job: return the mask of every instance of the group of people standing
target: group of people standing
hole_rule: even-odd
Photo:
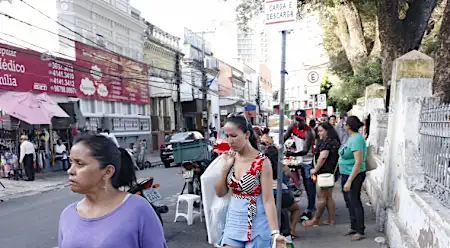
[[[275,202],[277,177],[278,153],[277,148],[272,146],[269,139],[262,142],[266,145],[263,152],[255,134],[245,116],[239,115],[230,115],[223,128],[232,150],[225,154],[226,165],[222,171],[222,175],[216,183],[215,188],[217,195],[221,198],[231,189],[232,197],[222,238],[219,243],[220,247],[239,248],[249,247],[260,248],[270,247],[271,243],[275,243],[277,247],[285,247],[289,242],[282,234],[297,238],[295,227],[300,218],[305,226],[331,225],[335,224],[335,202],[333,196],[333,187],[320,187],[316,181],[320,174],[333,174],[336,182],[340,178],[343,195],[349,212],[350,226],[346,235],[350,235],[353,242],[363,239],[365,234],[364,211],[361,199],[362,186],[366,176],[365,168],[367,149],[364,136],[359,131],[364,125],[358,117],[342,115],[338,123],[335,116],[322,116],[320,122],[311,126],[307,124],[305,110],[297,110],[294,116],[294,121],[288,128],[284,135],[284,141],[294,139],[295,147],[287,149],[285,156],[294,157],[301,157],[301,163],[297,172],[292,172],[286,165],[283,169],[282,202],[282,209],[288,209],[290,213],[290,233],[280,232],[275,212]],[[287,185],[290,178],[297,180],[301,178],[307,194],[308,204],[304,213],[300,215],[300,208]],[[320,224],[320,220],[326,209],[329,217]]]

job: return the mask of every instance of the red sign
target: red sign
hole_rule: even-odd
[[[116,55],[100,49],[76,42],[76,59],[77,59],[75,71],[76,79],[79,86],[79,93],[80,97],[94,98],[103,100],[129,102],[142,103],[150,103],[148,79],[148,69],[147,65],[122,57]]]
[[[47,56],[36,51],[19,48],[0,43],[0,89],[7,90],[28,91],[85,98],[93,98],[101,100],[127,102],[143,104],[148,104],[150,101],[148,79],[148,68],[145,64],[130,60],[84,44],[76,43],[77,55],[75,61]]]
[[[62,60],[57,63],[46,59],[42,54],[32,50],[22,49],[0,43],[0,89],[9,90],[42,92],[46,92],[50,94],[60,94],[71,96],[77,95],[72,65],[71,61]]]

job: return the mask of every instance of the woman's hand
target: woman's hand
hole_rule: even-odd
[[[351,182],[347,181],[344,185],[343,190],[345,192],[350,192],[351,186]]]
[[[228,173],[233,165],[234,165],[235,157],[235,152],[231,151],[228,151],[223,154],[223,158],[225,162],[225,164],[223,168],[222,169],[222,173],[227,174],[229,174]]]
[[[276,242],[276,248],[286,248],[286,243],[289,242],[284,236],[280,235],[278,235],[275,240]]]
[[[313,175],[317,174],[317,170],[314,168],[312,169],[310,169],[310,174]]]

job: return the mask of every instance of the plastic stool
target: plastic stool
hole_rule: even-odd
[[[177,202],[175,218],[174,222],[177,222],[178,217],[184,217],[187,221],[187,225],[192,225],[195,217],[200,217],[200,221],[202,222],[202,204],[200,204],[200,211],[194,211],[194,203],[197,201],[201,201],[201,197],[197,195],[189,194],[184,194],[179,196]],[[186,201],[188,205],[187,213],[180,213],[179,210],[179,203],[182,201]]]

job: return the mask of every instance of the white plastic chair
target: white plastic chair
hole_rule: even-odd
[[[178,217],[184,217],[187,221],[188,226],[193,224],[193,222],[194,218],[199,217],[200,217],[200,221],[203,222],[202,215],[202,205],[200,202],[200,211],[194,211],[194,203],[197,201],[201,201],[201,197],[197,195],[191,194],[183,194],[178,197],[176,209],[175,218],[174,222],[177,222]],[[187,202],[188,207],[187,209],[187,213],[180,213],[179,210],[179,204],[182,200],[183,201]]]

